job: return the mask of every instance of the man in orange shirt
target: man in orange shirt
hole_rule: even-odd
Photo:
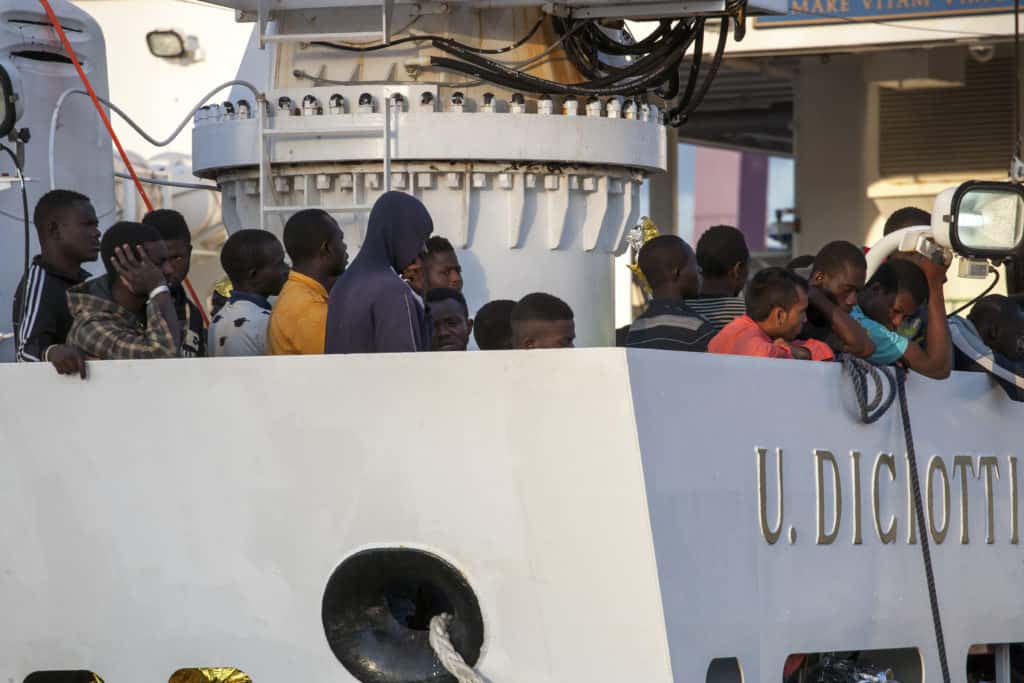
[[[296,213],[286,223],[283,235],[284,246],[292,262],[292,269],[271,314],[268,331],[268,353],[273,355],[323,354],[324,350],[329,289],[346,268],[348,261],[347,249],[342,232],[336,221],[321,209],[308,209]]]
[[[754,276],[747,288],[745,298],[747,313],[728,324],[709,342],[708,351],[713,353],[808,360],[830,360],[835,356],[828,345],[817,340],[795,341],[805,322],[808,303],[808,286],[806,280],[784,268],[767,268]]]

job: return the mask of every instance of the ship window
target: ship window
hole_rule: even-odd
[[[873,680],[881,673],[885,673],[885,680],[908,681],[921,681],[926,679],[922,673],[922,660],[918,648],[894,648],[896,649],[840,651],[809,653],[793,653],[785,661],[784,675],[783,680],[787,683],[791,681],[844,680]]]
[[[47,670],[45,671],[38,671],[31,673],[24,679],[24,683],[103,683],[103,679],[93,672],[86,670]]]
[[[243,670],[233,667],[195,667],[179,669],[169,678],[169,683],[252,683],[252,679]]]
[[[706,683],[742,683],[743,679],[739,663],[737,658],[716,658],[711,661],[709,665],[706,677]]]
[[[975,644],[969,648],[966,663],[967,681],[1017,681],[1024,677],[1024,643],[997,643],[995,644]]]

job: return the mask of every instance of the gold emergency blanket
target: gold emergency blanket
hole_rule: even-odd
[[[631,262],[628,266],[646,298],[652,296],[652,291],[637,263],[637,258],[640,250],[645,243],[660,235],[659,229],[651,219],[645,216],[641,218],[640,223],[629,232],[627,239],[631,253]]]
[[[251,679],[244,671],[231,667],[215,667],[213,668],[195,668],[178,670],[169,678],[169,683],[252,683]]]

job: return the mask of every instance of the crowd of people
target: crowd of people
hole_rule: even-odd
[[[170,209],[150,211],[141,222],[118,222],[101,235],[90,198],[71,190],[54,190],[40,198],[33,215],[41,249],[16,290],[13,312],[18,361],[49,361],[63,374],[85,374],[86,361],[126,359],[468,350],[472,335],[481,350],[571,347],[575,336],[572,310],[551,294],[533,293],[519,301],[497,300],[486,303],[473,318],[462,292],[463,278],[456,250],[447,239],[433,234],[433,222],[425,207],[411,195],[392,191],[379,198],[370,214],[365,241],[351,265],[342,229],[328,213],[315,209],[298,211],[285,222],[282,241],[269,231],[246,229],[233,233],[221,249],[220,262],[230,282],[230,295],[215,302],[209,322],[185,287],[191,260],[191,233],[182,215]],[[103,272],[94,278],[81,266],[100,259]]]
[[[371,209],[364,243],[351,264],[342,228],[328,213],[317,209],[301,210],[286,220],[282,241],[266,230],[244,229],[230,235],[219,257],[231,284],[230,296],[216,304],[209,322],[185,288],[192,253],[191,234],[182,215],[172,210],[153,210],[140,222],[118,222],[101,235],[94,207],[86,195],[57,189],[43,196],[33,212],[41,250],[18,287],[13,308],[18,361],[49,361],[63,374],[85,374],[86,360],[468,350],[471,335],[481,350],[563,348],[574,346],[575,324],[572,308],[556,296],[538,291],[519,299],[489,301],[472,316],[462,292],[463,276],[455,248],[434,230],[429,212],[417,198],[400,192],[385,192]],[[731,226],[713,226],[702,234],[695,249],[675,235],[656,236],[642,245],[636,261],[651,295],[647,309],[619,337],[627,347],[823,361],[847,354],[881,364],[901,363],[925,376],[942,379],[957,365],[943,298],[947,266],[915,253],[895,253],[868,278],[864,248],[845,241],[830,242],[816,254],[795,258],[786,268],[770,267],[751,274],[751,256],[742,232]],[[993,295],[979,299],[965,323],[1006,364],[1024,361],[1024,319],[1018,306],[1005,296]],[[931,222],[928,213],[908,207],[895,213],[886,224],[885,233]],[[99,258],[104,272],[93,278],[82,266]]]

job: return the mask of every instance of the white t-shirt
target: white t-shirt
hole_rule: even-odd
[[[271,310],[270,304],[265,297],[242,292],[235,292],[232,297],[212,319],[208,333],[208,352],[210,356],[218,357],[235,356],[259,356],[267,354],[267,333]]]

